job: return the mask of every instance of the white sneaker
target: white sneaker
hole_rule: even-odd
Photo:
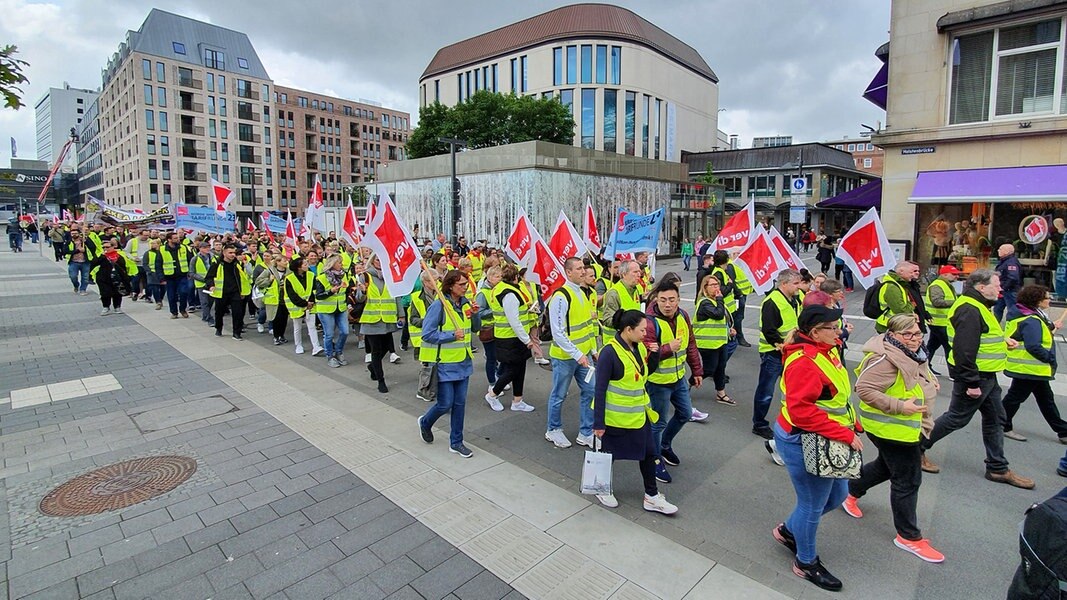
[[[103,308],[100,313],[100,316],[106,316],[110,314],[111,312],[109,308]]]
[[[512,388],[512,384],[508,383],[510,384],[506,384],[504,388],[503,387],[504,391],[511,390]]]
[[[389,361],[389,362],[393,364],[397,364],[401,363],[401,357],[397,354],[395,352],[391,353],[390,352]]]
[[[576,437],[576,441],[579,445],[588,447],[593,448],[594,435],[584,436],[580,434]]]
[[[299,355],[299,354],[303,354],[305,351],[302,345],[297,345],[295,348],[295,353]]]
[[[619,504],[616,498],[612,493],[607,495],[596,495],[597,500],[604,506],[608,508],[616,508]]]
[[[709,417],[709,414],[700,411],[693,407],[690,421],[694,422],[698,422],[702,423],[707,421]]]
[[[764,446],[767,451],[770,455],[772,460],[779,466],[784,466],[784,461],[781,457],[776,448],[776,441],[772,439],[770,440],[765,440]]]
[[[115,314],[122,314],[123,312],[121,308],[115,308],[111,311]]]
[[[493,411],[498,412],[502,411],[503,407],[499,400],[489,392],[484,397],[486,401],[492,409]]]
[[[511,404],[511,408],[510,410],[518,412],[531,412],[535,410],[535,407],[524,402],[525,401],[520,400],[519,402]]]
[[[265,326],[262,324],[257,324],[257,329],[258,333],[262,334],[265,330]]]
[[[419,393],[416,393],[416,398],[425,402],[431,402],[434,401],[430,399],[423,396]]]
[[[644,497],[643,507],[646,511],[657,512],[668,515],[672,515],[678,512],[678,507],[668,502],[663,494],[659,493],[655,497],[651,497],[646,494]]]
[[[541,365],[546,365],[551,364],[549,359],[542,357],[541,357],[533,359],[535,363]]]
[[[546,440],[551,442],[558,448],[567,448],[571,447],[571,443],[560,429],[555,429],[546,432],[545,437]]]
[[[365,363],[369,364],[370,363],[372,362],[372,358],[370,354],[366,354],[365,357]]]
[[[320,346],[321,347],[313,347],[312,354],[312,356],[317,356],[321,355],[324,351],[324,348]]]

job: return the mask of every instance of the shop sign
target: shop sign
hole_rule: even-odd
[[[1035,245],[1042,243],[1049,237],[1049,228],[1048,221],[1041,215],[1030,215],[1023,218],[1019,227],[1020,238],[1028,244]]]
[[[904,155],[927,154],[935,153],[937,147],[933,146],[921,146],[919,147],[909,147],[901,149],[901,154]]]

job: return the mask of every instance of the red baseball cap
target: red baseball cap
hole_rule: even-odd
[[[939,270],[939,275],[944,275],[949,274],[958,275],[962,273],[961,271],[954,266],[950,265],[945,265],[947,266],[942,266]]]

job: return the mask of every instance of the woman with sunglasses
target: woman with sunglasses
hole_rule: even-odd
[[[878,451],[877,459],[863,465],[860,478],[849,482],[849,493],[842,505],[846,513],[857,519],[864,516],[857,502],[871,488],[886,481],[891,482],[890,505],[897,534],[893,544],[927,562],[939,563],[944,561],[944,555],[932,547],[922,535],[917,523],[916,507],[922,478],[922,460],[921,437],[929,434],[933,427],[931,412],[939,387],[937,379],[930,370],[917,315],[910,313],[895,315],[888,320],[886,333],[873,336],[863,347],[864,357],[857,369],[858,377],[855,388],[860,399],[859,414],[863,428]]]
[[[1047,287],[1040,285],[1026,285],[1018,294],[1015,307],[1009,310],[1005,336],[1019,341],[1018,347],[1008,349],[1005,374],[1013,380],[1003,400],[1006,417],[1004,428],[1004,437],[1018,441],[1027,441],[1026,437],[1013,431],[1012,419],[1023,403],[1033,394],[1042,415],[1059,439],[1060,443],[1067,444],[1067,423],[1061,418],[1050,383],[1054,378],[1057,367],[1057,360],[1053,332],[1061,328],[1067,312],[1053,323],[1047,312],[1050,306],[1051,296]]]

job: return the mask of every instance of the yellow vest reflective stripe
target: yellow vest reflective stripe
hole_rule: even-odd
[[[952,318],[957,310],[964,305],[969,305],[978,309],[987,328],[987,332],[981,335],[976,361],[977,369],[981,372],[999,372],[1005,370],[1007,363],[1007,346],[1001,326],[989,308],[969,296],[961,295],[949,310],[949,320],[947,331],[949,340],[954,341],[956,336]],[[948,364],[955,366],[954,348],[949,351]]]
[[[203,276],[207,274],[210,264],[212,260],[210,255],[205,255],[197,253],[194,261],[194,269],[197,274]],[[206,283],[203,281],[194,280],[194,285],[195,289],[199,290],[205,287]]]
[[[954,302],[956,298],[956,294],[954,289],[951,284],[939,277],[932,281],[927,289],[925,300],[927,311],[931,317],[931,326],[947,327],[949,311],[951,307],[945,308],[936,308],[930,298],[930,290],[936,286],[942,288],[945,296],[950,302]]]
[[[853,428],[856,419],[849,401],[849,397],[851,393],[851,384],[847,370],[839,363],[835,365],[832,361],[820,352],[813,360],[814,364],[826,375],[833,385],[835,394],[829,399],[818,399],[815,403],[817,407],[827,413],[830,419],[846,427]],[[790,425],[794,425],[789,416],[785,398],[786,391],[785,376],[780,379],[780,387],[783,393],[781,414]],[[803,355],[803,350],[796,350],[785,359],[783,373],[792,363]]]
[[[605,409],[604,422],[607,426],[626,429],[639,429],[644,425],[647,413],[651,411],[650,401],[645,386],[647,379],[647,363],[648,351],[644,344],[636,344],[642,363],[638,365],[631,351],[625,348],[616,339],[610,339],[606,345],[612,346],[624,368],[624,375],[619,379],[609,381],[605,395]]]
[[[408,320],[407,327],[412,346],[416,349],[421,348],[422,334],[422,330],[421,326],[416,326],[412,324],[413,317],[417,314],[420,319],[425,316],[427,307],[422,298],[422,293],[411,295],[411,302],[408,308],[407,319]]]
[[[594,326],[594,312],[595,304],[579,289],[577,294],[567,286],[556,291],[555,294],[564,294],[568,301],[568,313],[565,318],[568,340],[582,353],[588,355],[596,350],[596,330]],[[562,360],[572,360],[571,356],[563,351],[554,340],[550,348],[550,357]]]
[[[526,327],[528,331],[537,325],[541,314],[532,312],[529,309],[538,303],[538,297],[539,293],[536,284],[530,281],[522,281],[520,288],[524,296],[523,300],[529,303],[527,310],[521,313],[523,323]]]
[[[691,333],[683,315],[679,312],[675,319],[676,330],[672,333],[670,326],[667,320],[661,317],[656,317],[652,320],[658,325],[658,340],[661,350],[674,339],[680,340],[679,350],[667,358],[662,358],[655,372],[649,375],[649,382],[661,385],[671,385],[684,378],[688,345]]]
[[[724,301],[727,311],[732,314],[738,310],[738,300],[731,291],[730,295],[726,295],[725,290],[734,281],[726,271],[721,267],[714,267],[710,275],[721,275],[720,281],[721,281],[724,292]],[[739,271],[736,267],[734,271]]]
[[[214,298],[222,298],[225,282],[225,271],[223,267],[226,263],[220,260],[216,272],[213,291],[209,295]],[[251,279],[239,263],[235,260],[234,262],[238,276],[241,296],[248,296],[251,292]],[[167,252],[163,252],[164,257],[167,256]]]
[[[437,331],[450,333],[461,328],[465,334],[463,340],[450,341],[439,344],[424,344],[420,345],[419,360],[423,362],[459,363],[472,356],[471,351],[472,336],[471,334],[472,320],[470,316],[470,305],[465,305],[462,310],[458,310],[448,300],[447,306],[442,306],[443,311],[442,319]],[[444,304],[440,299],[435,302]]]
[[[176,271],[174,258],[169,249],[161,248],[163,275],[168,276],[173,275]],[[178,250],[178,261],[183,265],[188,265],[189,261],[187,249],[184,245],[179,245]]]
[[[506,339],[519,338],[511,326],[505,315],[502,304],[502,300],[506,293],[514,293],[519,302],[518,313],[522,322],[522,315],[527,314],[531,303],[527,296],[515,285],[501,281],[490,291],[486,295],[487,301],[493,312],[493,319],[494,339]]]
[[[1053,378],[1053,372],[1051,364],[1040,361],[1027,351],[1024,345],[1021,341],[1016,348],[1007,350],[1007,363],[1005,369],[1007,375],[1023,375]],[[1037,315],[1026,315],[1013,319],[1006,324],[1005,337],[1013,337],[1021,324],[1027,319],[1032,319],[1040,323],[1042,330],[1041,346],[1050,353],[1054,352],[1052,334],[1046,322]]]
[[[313,291],[314,274],[307,270],[304,275],[304,280],[302,283],[295,273],[291,272],[286,275],[285,281],[289,282],[293,290],[303,299],[309,300]],[[291,302],[288,294],[283,292],[285,305],[289,312],[291,318],[298,319],[304,316],[306,307],[299,307]]]
[[[802,308],[802,303],[798,301],[796,307],[792,306],[789,301],[780,290],[776,289],[772,290],[764,299],[762,303],[773,302],[777,307],[782,319],[782,324],[778,329],[779,334],[784,340],[789,333],[797,328],[797,322],[799,314]],[[775,347],[766,340],[762,332],[763,328],[762,319],[762,305],[761,307],[759,324],[760,332],[758,351],[761,353],[775,351]]]
[[[619,299],[619,306],[618,310],[640,310],[640,297],[636,285],[632,292],[628,290],[621,280],[609,285],[605,293],[605,297],[608,290],[615,290]],[[610,339],[614,338],[617,332],[609,326],[602,326],[602,332],[604,339]],[[603,317],[602,306],[601,311],[598,315],[601,319]]]
[[[340,286],[337,292],[323,299],[315,299],[314,312],[317,314],[321,313],[330,314],[338,312],[342,312],[347,311],[346,292],[349,282],[349,277],[343,274]],[[324,290],[328,291],[333,287],[330,283],[325,271],[314,279],[323,286]]]
[[[755,290],[750,281],[742,270],[735,265],[733,260],[731,260],[727,263],[735,268],[733,268],[735,275],[733,278],[739,292],[743,295],[747,295],[752,293]]]
[[[900,291],[906,303],[909,297],[905,288],[901,283],[887,276],[882,280],[878,295],[879,305],[881,312],[879,316],[876,320],[876,325],[881,328],[880,331],[884,331],[887,326],[889,319],[893,316],[886,300],[886,293],[890,285],[896,286]]]
[[[693,322],[693,334],[697,349],[717,349],[723,347],[728,341],[729,331],[725,314],[723,319],[719,320],[712,319],[704,320],[695,319]],[[696,313],[699,313],[702,303],[712,302],[707,297],[700,297],[696,305]]]
[[[482,280],[484,272],[485,255],[478,256],[473,253],[468,253],[467,258],[471,261],[472,267],[471,277],[477,282]]]
[[[372,278],[368,278],[366,294],[367,298],[363,312],[359,320],[360,324],[368,324],[380,322],[388,324],[395,324],[397,320],[396,300],[389,296],[385,287],[379,288]]]
[[[859,417],[864,430],[871,435],[882,439],[907,443],[918,442],[920,435],[923,415],[919,413],[908,415],[886,413],[865,402],[861,398],[859,404]],[[906,388],[902,373],[898,371],[894,383],[883,392],[889,397],[903,401],[912,400],[919,406],[926,404],[921,384],[917,383],[910,389]],[[869,366],[874,355],[867,352],[855,371],[858,377]],[[874,360],[888,360],[884,356]]]

